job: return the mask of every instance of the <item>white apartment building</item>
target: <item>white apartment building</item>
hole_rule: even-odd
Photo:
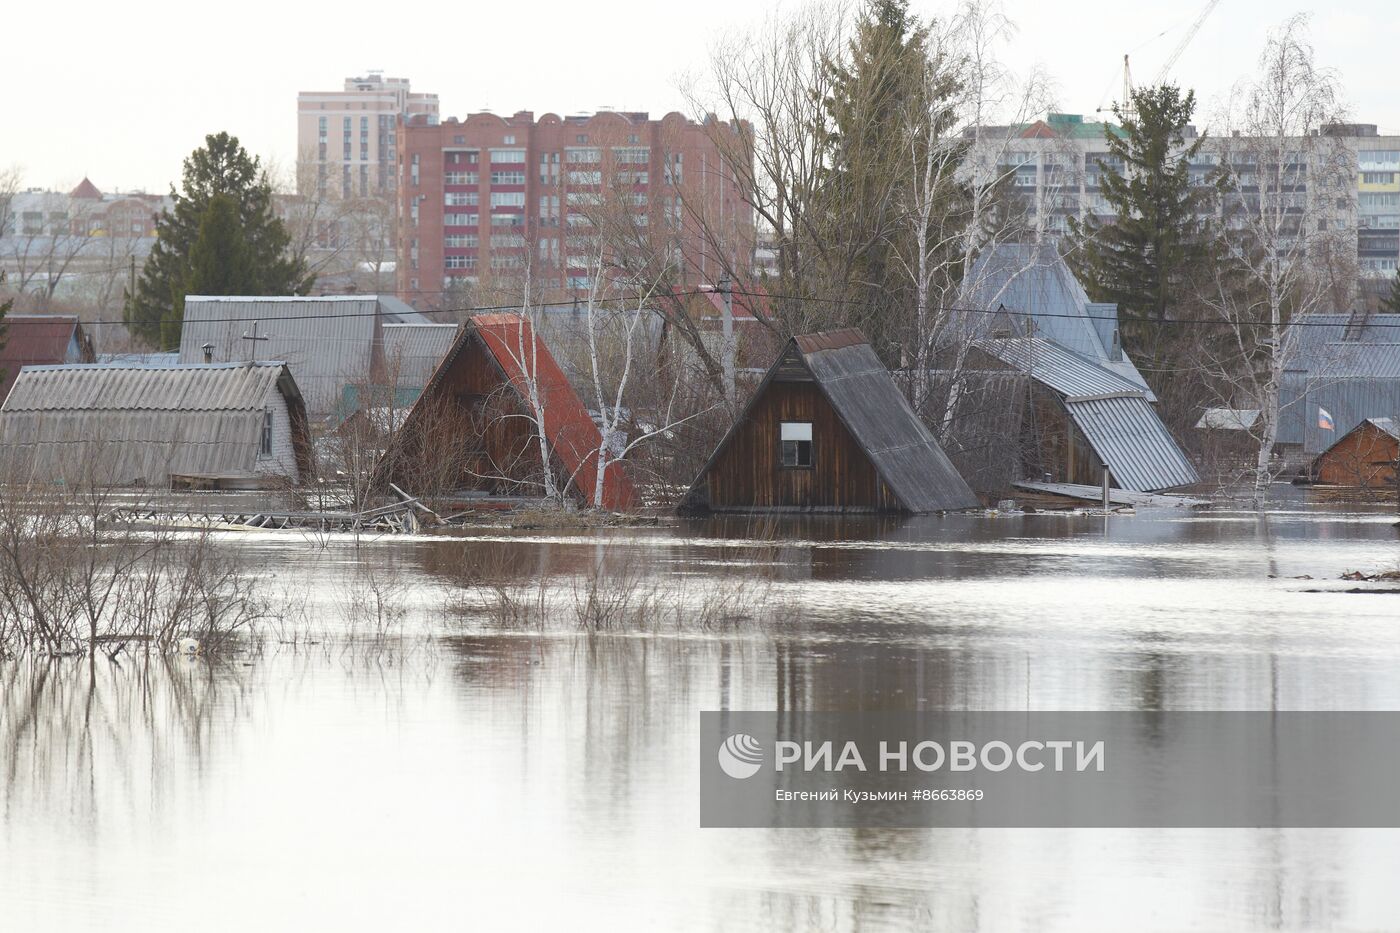
[[[1084,218],[1092,214],[1107,219],[1113,215],[1101,192],[1099,178],[1105,167],[1122,168],[1109,154],[1104,132],[1120,132],[1116,126],[1087,121],[1078,114],[1053,114],[1028,125],[981,127],[967,134],[973,139],[968,160],[970,171],[982,179],[1004,177],[1021,194],[1029,229],[1053,240],[1067,233],[1069,217]],[[1343,191],[1298,190],[1299,205],[1322,206],[1327,224],[1355,236],[1357,265],[1365,287],[1387,286],[1400,258],[1400,136],[1381,136],[1372,124],[1346,124],[1325,127],[1319,134],[1338,148],[1338,164],[1344,162],[1352,179]],[[1192,162],[1193,179],[1203,184],[1225,154],[1247,154],[1249,140],[1234,136],[1208,138]],[[1196,137],[1195,127],[1187,127],[1188,141]],[[1249,199],[1249,188],[1235,198]]]
[[[409,79],[388,77],[373,71],[365,77],[346,78],[341,91],[305,92],[298,93],[298,187],[301,194],[337,194],[344,198],[392,195],[396,189],[396,165],[398,150],[398,124],[401,117],[426,115],[431,122],[436,122],[440,108],[437,94],[412,92]]]

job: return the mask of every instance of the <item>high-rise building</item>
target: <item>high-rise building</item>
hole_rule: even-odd
[[[398,292],[400,297],[423,309],[444,304],[442,297],[463,285],[528,276],[537,291],[580,292],[593,284],[600,257],[599,206],[622,207],[624,225],[638,237],[634,253],[658,250],[677,285],[713,284],[728,269],[748,269],[753,257],[754,223],[735,172],[735,160],[752,160],[745,127],[711,121],[700,125],[675,112],[653,121],[647,113],[610,111],[565,117],[521,111],[507,118],[484,112],[438,122],[428,116],[409,116],[400,127]]]
[[[1104,168],[1123,169],[1109,152],[1104,132],[1122,134],[1116,125],[1084,121],[1080,115],[1051,113],[1043,120],[1016,126],[985,126],[970,131],[968,171],[985,180],[1004,177],[1023,205],[1028,228],[1052,240],[1068,232],[1068,219],[1096,215],[1105,221],[1113,215],[1101,192],[1100,177]],[[1400,136],[1381,136],[1371,124],[1334,124],[1319,129],[1327,147],[1338,146],[1336,164],[1344,164],[1353,178],[1342,198],[1333,198],[1326,192],[1313,192],[1313,197],[1323,197],[1327,222],[1336,224],[1356,241],[1356,265],[1363,295],[1387,288],[1400,260]],[[1225,154],[1247,148],[1247,141],[1234,134],[1222,138],[1208,136],[1191,163],[1192,180],[1203,185]],[[1186,128],[1187,145],[1197,138],[1195,127]]]
[[[409,79],[388,77],[373,71],[365,77],[346,78],[343,90],[298,93],[298,189],[304,196],[314,193],[336,195],[347,198],[391,195],[395,192],[399,118],[416,116],[435,122],[438,112],[437,94],[411,92]]]

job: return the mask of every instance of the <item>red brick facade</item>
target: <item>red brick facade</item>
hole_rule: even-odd
[[[422,117],[409,118],[400,128],[398,296],[420,308],[451,306],[453,285],[529,278],[537,298],[578,293],[588,287],[597,251],[597,230],[583,214],[604,197],[624,199],[646,244],[637,250],[661,250],[675,263],[675,283],[695,286],[717,282],[724,266],[747,270],[752,260],[754,222],[726,155],[746,150],[740,128],[722,124],[699,125],[674,112],[654,121],[644,113],[601,112],[590,116],[563,117],[520,112],[509,118],[483,113],[434,125]]]

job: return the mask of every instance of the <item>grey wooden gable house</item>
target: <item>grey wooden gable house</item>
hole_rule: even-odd
[[[188,366],[136,365],[67,365],[24,367],[0,410],[0,468],[6,481],[86,483],[109,486],[167,486],[173,477],[278,477],[293,483],[308,480],[313,473],[312,449],[306,410],[299,390],[284,362],[261,362]]]
[[[791,338],[750,401],[708,461],[681,504],[682,511],[807,511],[924,513],[977,507],[977,498],[895,384],[892,377],[858,330],[850,329]]]

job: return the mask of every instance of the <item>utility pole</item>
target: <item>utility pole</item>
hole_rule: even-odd
[[[725,397],[731,412],[735,410],[737,397],[736,350],[732,301],[732,281],[727,271],[721,275],[716,287],[722,298],[722,346],[721,350]]]
[[[259,323],[256,319],[252,323],[252,334],[245,333],[241,338],[251,344],[249,363],[256,362],[257,353],[256,349],[258,341],[265,341],[270,339],[269,335],[259,336],[257,332]]]

